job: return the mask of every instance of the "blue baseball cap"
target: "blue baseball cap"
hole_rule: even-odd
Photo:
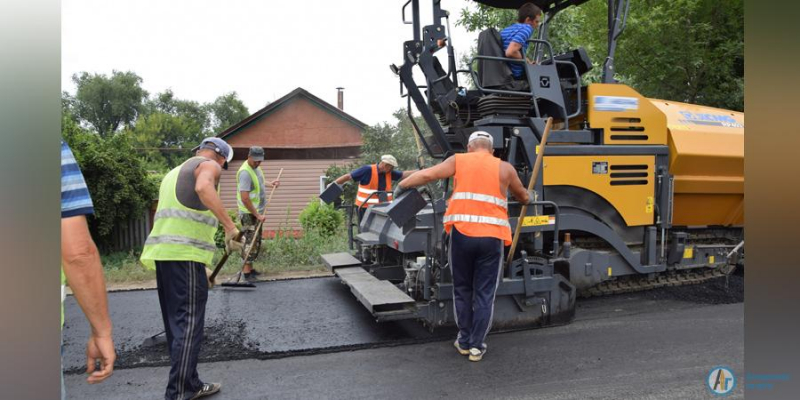
[[[224,169],[227,169],[228,163],[232,160],[233,156],[233,150],[230,145],[223,140],[217,137],[204,138],[199,147],[201,149],[209,149],[214,151],[225,159],[225,162],[223,166]]]

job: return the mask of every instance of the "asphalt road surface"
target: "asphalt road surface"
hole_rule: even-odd
[[[565,326],[489,335],[489,351],[481,363],[471,363],[452,348],[453,330],[445,330],[430,334],[414,322],[377,324],[335,277],[262,283],[254,290],[213,290],[210,295],[206,321],[206,337],[199,370],[201,379],[223,383],[222,392],[211,399],[416,399],[439,398],[484,399],[675,399],[714,398],[703,383],[712,366],[728,366],[741,379],[744,362],[744,333],[743,277],[733,276],[727,291],[721,279],[700,285],[580,300],[575,321]],[[67,300],[64,361],[68,399],[162,399],[169,367],[164,345],[142,346],[142,341],[163,329],[155,290],[111,293],[109,298],[119,359],[114,375],[101,385],[88,385],[80,371],[85,363],[83,348],[88,329],[73,298]],[[744,398],[741,384],[726,398]]]

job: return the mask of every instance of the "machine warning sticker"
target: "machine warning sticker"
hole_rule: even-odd
[[[686,259],[690,259],[694,258],[693,255],[693,248],[691,247],[686,247],[684,251],[683,258]]]
[[[645,210],[646,213],[653,213],[654,209],[654,197],[651,196],[647,198]]]
[[[609,111],[613,112],[632,111],[638,110],[638,98],[632,97],[604,96],[594,96],[594,111]]]
[[[608,174],[608,162],[593,162],[592,165],[592,174]]]
[[[555,216],[542,215],[540,216],[528,216],[523,218],[522,227],[534,226],[553,225],[555,222]]]

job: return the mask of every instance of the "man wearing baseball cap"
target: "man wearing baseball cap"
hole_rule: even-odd
[[[245,244],[249,245],[256,237],[253,247],[245,261],[242,272],[246,281],[250,282],[254,281],[259,273],[253,268],[252,263],[258,255],[261,245],[261,228],[256,233],[256,226],[265,220],[264,212],[267,200],[264,174],[260,166],[264,158],[264,149],[258,146],[254,146],[249,149],[248,160],[243,163],[237,173],[238,188],[237,193],[237,202],[239,213],[239,217],[245,238]],[[279,180],[269,182],[270,186],[275,187],[279,186]],[[246,254],[248,249],[243,249],[242,256]]]
[[[146,267],[156,270],[158,295],[166,334],[171,364],[165,396],[166,399],[183,399],[203,397],[218,392],[222,386],[218,383],[205,383],[198,378],[197,366],[200,347],[203,340],[204,317],[209,287],[215,283],[209,280],[210,272],[206,265],[211,264],[216,249],[215,238],[218,222],[224,226],[226,252],[242,251],[242,243],[238,240],[239,232],[223,205],[218,193],[218,188],[221,171],[233,157],[232,148],[222,139],[211,137],[203,140],[195,156],[168,172],[162,180],[153,228],[146,241],[140,260]]]
[[[515,169],[512,165],[493,156],[493,136],[485,131],[476,131],[471,134],[468,141],[467,153],[457,154],[437,165],[418,172],[397,184],[394,197],[399,197],[405,191],[432,181],[454,177],[455,184],[443,221],[450,240],[448,258],[453,280],[454,314],[459,333],[454,344],[460,355],[469,356],[469,361],[480,361],[486,351],[485,338],[491,328],[495,296],[503,265],[504,246],[511,245],[512,238],[508,217],[506,192],[510,190],[515,199],[526,204],[534,198],[522,184]]]
[[[358,191],[356,197],[355,204],[359,209],[359,220],[362,218],[367,206],[378,204],[382,202],[391,202],[393,199],[392,187],[394,182],[399,181],[407,177],[417,171],[403,171],[395,170],[398,166],[398,162],[394,156],[388,154],[381,156],[380,160],[377,164],[367,165],[361,167],[336,179],[333,183],[340,186],[351,180],[359,183]],[[376,192],[386,192],[385,195],[378,194],[369,196]]]

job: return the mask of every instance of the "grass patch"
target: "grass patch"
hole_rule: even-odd
[[[346,230],[342,227],[333,235],[322,235],[315,231],[306,232],[303,236],[295,238],[290,231],[283,229],[272,239],[263,239],[259,256],[254,263],[254,267],[262,273],[278,273],[292,271],[325,271],[320,254],[348,251]],[[155,271],[145,268],[139,261],[141,250],[137,251],[113,253],[101,256],[107,283],[118,283],[141,282],[155,279]],[[242,267],[241,255],[237,254],[228,259],[221,271],[222,276],[237,273]],[[213,262],[214,266],[222,255],[222,250],[218,250]]]
[[[152,280],[156,279],[155,271],[148,269],[139,262],[139,258],[141,250],[134,252],[118,252],[100,256],[103,265],[106,282],[115,283],[136,282]]]

